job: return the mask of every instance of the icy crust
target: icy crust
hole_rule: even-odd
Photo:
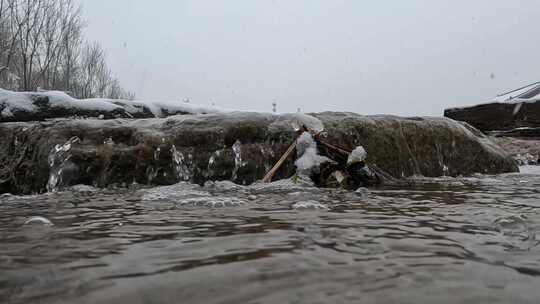
[[[309,176],[313,172],[318,172],[320,165],[327,162],[333,163],[333,161],[327,157],[319,155],[317,149],[317,145],[311,134],[307,132],[305,132],[298,138],[296,146],[298,157],[295,163],[297,169],[297,174]]]
[[[154,117],[162,117],[174,114],[196,114],[225,113],[230,111],[213,107],[204,107],[178,101],[141,101],[119,100],[99,98],[85,99],[76,99],[61,91],[29,92],[16,92],[0,89],[0,118],[9,118],[14,117],[17,112],[33,113],[39,111],[43,106],[44,98],[48,99],[48,107],[55,109],[73,109],[82,111],[90,111],[107,113],[111,112],[126,113],[126,117],[142,114],[151,115]]]
[[[367,154],[366,150],[361,146],[359,146],[353,150],[349,156],[348,159],[347,163],[349,164],[353,164],[353,163],[365,161]]]
[[[302,127],[306,127],[309,131],[320,132],[325,129],[323,122],[315,117],[307,114],[299,113],[286,113],[284,114],[274,115],[275,120],[269,127],[270,130],[283,129],[292,129],[295,131],[299,131]]]

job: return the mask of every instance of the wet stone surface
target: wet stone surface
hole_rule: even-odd
[[[328,143],[350,150],[362,145],[367,151],[367,163],[378,167],[397,179],[416,175],[431,176],[457,176],[477,173],[490,174],[517,172],[517,164],[513,158],[479,131],[468,125],[444,118],[430,117],[405,118],[393,116],[364,116],[352,113],[336,112],[315,113],[311,115],[299,114],[275,114],[236,112],[226,114],[192,115],[174,116],[162,119],[102,120],[88,119],[58,120],[42,122],[0,124],[0,135],[5,144],[0,146],[0,193],[34,194],[49,191],[60,191],[73,185],[82,184],[98,187],[125,186],[134,183],[149,185],[169,185],[184,181],[201,184],[207,181],[228,180],[245,186],[263,178],[270,168],[276,163],[298,136],[295,130],[299,125],[309,123],[312,130],[326,130]],[[276,173],[275,179],[290,178],[295,172],[294,158],[290,156]]]

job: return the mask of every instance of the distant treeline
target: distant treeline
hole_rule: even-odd
[[[77,98],[92,98],[96,97],[134,99],[133,94],[123,89],[106,64],[105,53],[99,43],[90,43],[85,40],[82,33],[85,23],[82,17],[80,6],[76,5],[73,0],[0,0],[0,88],[21,91],[33,91],[39,89],[65,91]]]

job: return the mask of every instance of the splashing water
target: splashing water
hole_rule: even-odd
[[[217,173],[216,170],[216,163],[221,156],[222,154],[222,150],[217,150],[213,152],[208,161],[207,169],[205,173],[206,173],[206,176],[213,176]]]
[[[245,165],[245,162],[243,162],[242,157],[242,150],[241,152],[242,143],[238,140],[237,140],[232,147],[232,149],[235,155],[235,167],[233,171],[232,178],[235,181],[238,177],[237,173],[239,169]]]
[[[70,152],[73,145],[81,140],[77,137],[73,137],[62,145],[57,144],[51,151],[48,158],[49,164],[49,179],[47,185],[47,192],[56,192],[62,185],[62,174],[66,164],[69,160],[71,156]]]
[[[158,161],[160,157],[161,150],[160,146],[159,148],[158,146],[154,152],[154,160],[157,161]]]
[[[172,144],[171,150],[173,165],[175,169],[176,174],[179,181],[188,181],[192,178],[193,174],[193,170],[191,168],[193,162],[192,155],[188,153],[187,159],[181,151],[177,150],[176,146]]]
[[[517,103],[514,108],[513,111],[512,115],[513,113],[513,117],[514,116],[518,114],[522,107],[523,103]]]

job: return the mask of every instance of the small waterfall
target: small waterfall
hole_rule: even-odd
[[[206,177],[210,176],[214,176],[216,173],[215,169],[216,165],[216,161],[220,158],[222,154],[222,150],[217,150],[213,152],[209,159],[206,172],[205,175]]]
[[[158,146],[154,152],[154,160],[157,161],[158,161],[160,157],[161,150],[160,146],[159,148]]]
[[[264,162],[265,172],[267,172],[272,168],[273,164],[271,161],[271,160],[275,155],[274,151],[270,148],[266,147],[263,145],[261,145],[260,150],[261,154],[267,161]]]
[[[193,164],[193,156],[189,153],[186,158],[182,152],[177,150],[176,146],[173,144],[171,148],[172,159],[174,168],[179,181],[190,181],[193,176],[193,172],[192,168]]]
[[[146,175],[148,183],[151,184],[152,184],[152,181],[156,178],[158,173],[157,170],[153,169],[155,168],[151,166],[149,166],[146,171]]]
[[[442,175],[444,176],[448,176],[450,172],[449,168],[444,160],[444,156],[443,152],[444,150],[441,145],[442,144],[436,143],[435,145],[438,161],[440,167],[442,171]]]
[[[47,192],[56,192],[62,185],[62,174],[65,167],[71,156],[70,150],[71,152],[72,145],[80,141],[79,137],[73,137],[62,145],[57,144],[51,151],[48,158],[49,166],[49,179],[47,185]]]
[[[237,140],[232,147],[235,157],[235,167],[233,171],[232,178],[232,180],[236,180],[238,176],[237,174],[239,169],[244,166],[245,166],[245,162],[242,161],[242,156],[241,149],[242,145],[240,141],[241,140]]]

